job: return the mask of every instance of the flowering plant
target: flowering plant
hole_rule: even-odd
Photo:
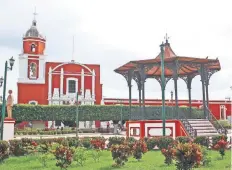
[[[217,144],[214,145],[213,148],[219,151],[219,152],[222,157],[222,160],[225,154],[225,151],[227,147],[228,143],[224,140],[224,137],[222,137],[221,140],[218,141]]]
[[[57,161],[56,166],[58,166],[62,169],[67,169],[67,167],[72,163],[73,153],[74,155],[74,150],[69,148],[65,146],[60,145],[60,146],[57,147],[55,152],[54,155],[56,157]]]
[[[165,157],[165,162],[164,160],[165,164],[169,165],[172,164],[172,160],[174,159],[175,153],[175,149],[170,146],[169,145],[167,149],[162,148],[164,149],[161,150],[161,152]]]
[[[140,160],[142,158],[142,154],[145,154],[148,150],[147,151],[147,146],[145,142],[143,140],[139,140],[134,143],[136,144],[134,144],[132,149],[133,153],[133,157],[138,160]]]
[[[101,150],[105,149],[105,141],[107,141],[103,138],[93,138],[93,140],[92,138],[90,142],[92,146],[94,149],[101,149]]]
[[[120,145],[112,145],[110,150],[111,150],[112,157],[115,162],[116,163],[112,165],[115,166],[122,166],[126,163],[125,162],[129,161],[128,160],[129,155],[130,157],[131,151],[130,147],[126,144],[122,144]]]
[[[187,170],[191,169],[196,166],[199,166],[201,162],[203,157],[200,145],[192,143],[188,143],[182,144],[184,143],[178,143],[174,152],[175,158],[177,162],[176,161],[176,166],[178,170]]]

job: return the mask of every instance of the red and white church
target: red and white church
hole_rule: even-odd
[[[81,104],[94,105],[106,104],[107,105],[118,104],[119,98],[108,98],[103,99],[102,92],[102,85],[100,79],[100,65],[94,64],[84,64],[73,61],[67,62],[47,62],[48,57],[45,52],[46,46],[46,38],[39,33],[36,20],[34,19],[30,28],[23,37],[23,49],[18,59],[19,63],[18,92],[18,103],[21,104],[59,105],[68,104],[74,104],[76,99],[76,94],[79,93],[79,101]],[[229,116],[231,116],[231,102],[220,100],[215,101],[210,101],[210,109],[217,119],[225,119]],[[80,128],[88,125],[93,127],[105,126],[104,123],[100,124],[96,122],[94,123],[90,122],[80,123]],[[161,105],[161,100],[146,100],[144,104],[151,105]],[[202,104],[202,100],[193,100],[193,106],[200,107]],[[178,105],[188,105],[188,100],[180,100]],[[128,99],[121,99],[122,104],[128,105]],[[132,104],[139,104],[137,99],[132,100]],[[51,126],[51,122],[43,124],[46,126]],[[172,105],[170,100],[165,103]],[[33,122],[36,128],[36,122]]]

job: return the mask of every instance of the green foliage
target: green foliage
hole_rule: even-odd
[[[75,120],[76,116],[76,106],[71,106],[59,105],[55,106],[43,105],[14,105],[13,110],[13,117],[18,121],[44,120],[48,120],[53,121],[51,120],[64,121],[71,121]],[[80,105],[79,108],[79,120],[82,121],[105,120],[114,120],[116,121],[121,120],[121,111],[122,107],[123,107],[123,120],[129,120],[129,106],[122,106],[114,105],[110,106],[95,105],[89,106],[91,105]],[[149,120],[150,119],[162,119],[161,110],[161,106],[147,106],[146,109],[145,119]],[[132,106],[132,119],[141,119],[140,108],[137,106]],[[173,115],[173,107],[166,107],[166,118],[171,119],[176,117],[176,115]],[[182,115],[183,114],[188,118],[193,118],[189,113],[189,108],[178,108]],[[193,109],[193,116],[197,112],[200,117],[203,116],[202,111],[198,109]],[[0,114],[1,112],[1,104],[0,106]]]
[[[80,145],[88,149],[92,148],[91,147],[91,141],[90,143],[91,139],[92,138],[86,137],[80,140]]]
[[[74,161],[81,166],[83,166],[86,160],[87,160],[88,154],[87,155],[88,151],[86,148],[82,147],[79,147],[75,149],[75,152],[73,158]]]
[[[5,158],[6,160],[9,156],[9,153],[8,148],[9,150],[9,146],[8,142],[4,141],[0,141],[0,163],[2,163]]]
[[[210,137],[203,136],[199,136],[194,139],[194,143],[195,143],[199,144],[208,148],[210,143],[209,138]]]
[[[109,140],[109,142],[107,146],[109,148],[113,145],[119,145],[124,143],[125,139],[124,137],[120,137],[114,136],[116,137],[111,137],[107,140]]]
[[[209,157],[208,150],[208,148],[204,147],[202,149],[202,154],[203,156],[202,161],[202,165],[205,166],[209,166],[211,162],[211,157]]]
[[[172,146],[174,141],[173,138],[169,137],[160,137],[159,136],[157,145],[159,149],[168,149],[168,146]]]
[[[154,137],[152,138],[148,138],[150,139],[145,140],[147,145],[147,149],[149,150],[153,150],[154,148],[158,143],[158,138]]]
[[[218,120],[218,123],[222,125],[223,128],[227,129],[231,129],[231,126],[228,120]]]
[[[54,154],[53,156],[49,151],[48,153],[44,153],[39,155],[38,158],[39,162],[41,163],[43,167],[47,167],[47,165],[48,161],[54,158]]]
[[[181,137],[177,137],[176,140],[177,141],[181,143],[189,143],[191,140],[191,138],[186,136],[179,136]]]

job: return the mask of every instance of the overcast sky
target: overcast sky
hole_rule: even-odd
[[[210,99],[223,99],[231,94],[229,87],[232,85],[232,24],[231,20],[232,12],[231,8],[232,4],[231,0],[222,0],[218,1],[210,0],[194,0],[190,1],[182,0],[172,0],[152,1],[144,0],[139,1],[133,0],[87,0],[77,1],[51,0],[47,1],[35,0],[0,0],[0,55],[1,59],[0,68],[0,77],[4,73],[4,62],[13,55],[16,59],[16,63],[13,71],[8,73],[7,89],[13,89],[15,97],[17,92],[18,62],[18,55],[22,50],[22,35],[30,28],[33,16],[35,5],[38,13],[37,18],[38,29],[47,39],[47,46],[46,51],[47,57],[47,61],[72,61],[72,39],[75,35],[75,61],[82,63],[101,64],[101,81],[103,84],[103,96],[117,98],[124,97],[128,97],[128,90],[126,80],[120,75],[116,74],[113,70],[131,60],[153,58],[157,56],[159,52],[159,46],[164,39],[165,34],[168,33],[170,44],[175,53],[180,56],[199,57],[205,58],[207,56],[214,59],[218,57],[221,63],[222,70],[212,76],[209,87]],[[157,81],[151,79],[146,81],[146,98],[161,98],[161,94],[160,87]],[[202,99],[200,76],[193,79],[192,89],[193,93],[192,95],[193,99]],[[183,80],[178,81],[179,98],[184,99],[188,99],[186,85]],[[174,89],[173,81],[170,81],[166,88],[166,97],[170,99],[170,91]],[[137,86],[133,81],[133,87],[132,94],[133,98],[138,97]]]

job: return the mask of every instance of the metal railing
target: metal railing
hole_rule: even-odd
[[[194,138],[197,136],[197,131],[194,129],[193,128],[189,122],[189,120],[187,119],[185,114],[180,110],[178,110],[180,119],[186,130],[191,137]]]
[[[216,118],[212,113],[207,106],[205,106],[208,113],[207,119],[210,121],[220,135],[221,134],[227,135],[228,132],[227,129],[226,129],[220,124]]]

